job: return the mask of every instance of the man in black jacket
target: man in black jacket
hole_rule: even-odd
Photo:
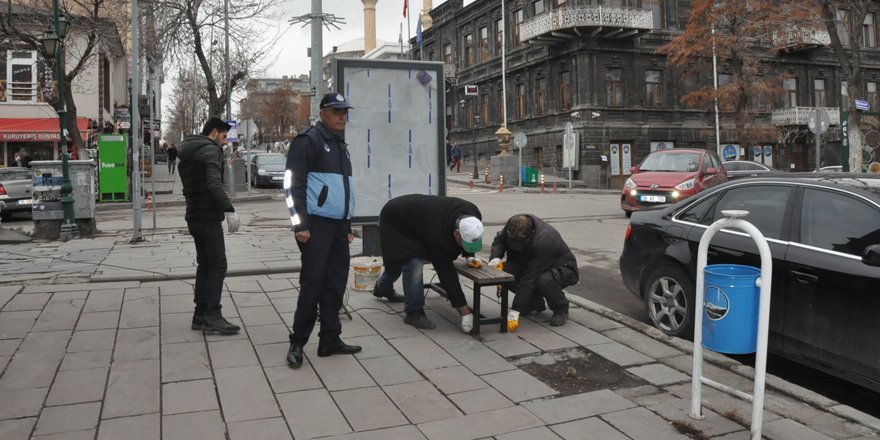
[[[220,147],[226,142],[226,135],[231,126],[218,118],[209,118],[204,126],[201,135],[188,135],[181,146],[179,170],[186,202],[186,219],[189,231],[194,240],[197,258],[197,268],[194,292],[195,311],[192,322],[192,329],[225,334],[238,334],[240,327],[227,321],[221,314],[221,294],[227,269],[224,237],[221,223],[225,215],[230,233],[237,231],[240,221],[223,187],[223,164]]]
[[[343,135],[350,105],[342,94],[328,93],[320,102],[320,121],[293,139],[289,147],[284,183],[287,206],[289,207],[297,244],[301,252],[300,288],[287,358],[290,368],[299,368],[303,361],[303,349],[320,314],[319,342],[317,353],[321,357],[337,354],[353,354],[361,351],[361,347],[345,344],[341,339],[341,325],[338,314],[343,302],[350,261],[349,245],[352,241],[351,218],[354,207],[354,193],[350,156]]]
[[[499,266],[502,257],[508,256],[503,269],[517,278],[509,288],[516,294],[511,308],[524,316],[532,312],[545,310],[543,304],[545,299],[553,313],[549,323],[552,327],[564,325],[567,320],[569,303],[564,294],[563,288],[576,284],[579,278],[577,262],[575,257],[556,229],[536,216],[529,214],[519,214],[510,218],[503,229],[496,235],[491,248],[489,265]]]
[[[473,314],[468,306],[453,263],[460,254],[470,259],[481,249],[483,228],[480,210],[471,203],[455,197],[433,196],[414,194],[398,197],[391,200],[381,210],[379,218],[380,239],[384,266],[384,270],[373,291],[374,296],[387,298],[391,300],[397,296],[392,285],[402,274],[405,300],[405,315],[404,322],[417,328],[431,329],[436,325],[428,319],[424,312],[423,259],[432,264],[452,306],[457,309],[461,317],[461,329],[469,333],[473,326]]]

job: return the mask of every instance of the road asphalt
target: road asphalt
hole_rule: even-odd
[[[427,313],[438,328],[420,331],[403,323],[400,304],[388,304],[366,292],[349,289],[342,321],[344,341],[363,346],[361,354],[316,357],[316,336],[306,345],[306,363],[297,371],[286,367],[289,330],[298,292],[299,255],[286,226],[226,235],[229,269],[223,299],[223,314],[243,328],[237,336],[208,335],[190,329],[195,258],[191,237],[174,228],[151,234],[148,241],[131,243],[131,230],[108,230],[86,240],[0,244],[0,439],[286,439],[325,438],[356,439],[724,439],[749,439],[751,403],[734,396],[703,386],[702,419],[690,418],[692,343],[664,336],[646,325],[574,295],[568,324],[550,328],[548,311],[524,319],[516,333],[498,333],[496,326],[484,326],[478,339],[457,329],[457,315],[443,297],[427,294]],[[770,375],[763,415],[762,436],[771,439],[874,439],[880,431],[880,420]],[[558,365],[578,359],[607,366],[594,387],[556,389],[542,381]],[[753,369],[709,352],[703,374],[712,379],[751,393]],[[156,166],[157,177],[172,187],[170,194],[157,194],[154,204],[180,203],[179,182]],[[488,316],[500,313],[494,289],[483,289],[482,310]],[[236,196],[236,209],[247,213],[248,201],[268,196]],[[467,175],[453,175],[449,183],[470,183]],[[354,241],[352,255],[360,253],[360,240]]]

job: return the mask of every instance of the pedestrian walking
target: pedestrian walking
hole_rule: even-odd
[[[455,167],[456,173],[460,173],[461,157],[461,151],[457,144],[452,146],[451,153],[452,162],[450,165],[450,170],[451,172]]]
[[[342,94],[328,93],[320,102],[320,121],[292,140],[289,147],[284,183],[287,204],[290,210],[296,241],[301,254],[300,287],[290,340],[287,362],[291,368],[299,368],[303,361],[303,349],[320,315],[320,324],[317,356],[322,357],[338,354],[353,354],[361,351],[361,347],[345,344],[341,339],[341,323],[338,316],[347,283],[350,260],[349,246],[352,241],[351,218],[355,202],[350,155],[344,140],[344,133],[348,112],[351,107]]]
[[[167,152],[167,156],[168,170],[170,174],[174,174],[175,167],[178,155],[178,151],[175,144],[172,143],[170,147],[168,147]]]
[[[445,157],[447,162],[446,163],[448,167],[452,162],[452,150],[453,146],[449,139],[447,138],[445,146],[446,148],[446,153]]]
[[[483,228],[480,211],[474,204],[455,197],[435,196],[412,194],[395,198],[386,203],[379,215],[380,242],[384,266],[384,270],[373,290],[373,295],[394,302],[399,302],[399,295],[394,291],[393,284],[402,274],[405,302],[404,309],[405,313],[404,322],[417,328],[432,329],[436,325],[425,316],[424,305],[423,260],[431,263],[448,298],[461,317],[460,327],[468,334],[473,328],[473,314],[468,306],[453,262],[461,255],[473,264],[475,253],[481,249]]]
[[[529,214],[519,214],[511,217],[497,234],[493,241],[490,253],[490,266],[498,266],[506,255],[503,270],[514,275],[516,280],[508,286],[515,294],[512,306],[513,314],[507,320],[518,323],[518,317],[545,310],[544,301],[548,304],[553,313],[549,322],[550,326],[563,326],[567,320],[569,304],[562,289],[578,283],[579,276],[576,258],[557,230],[536,216]]]
[[[196,250],[197,267],[194,294],[195,309],[192,321],[192,329],[229,335],[239,333],[240,327],[229,322],[221,314],[221,294],[227,269],[227,263],[222,223],[225,214],[229,232],[235,233],[240,225],[240,221],[224,189],[223,178],[222,144],[226,143],[226,135],[231,126],[218,118],[212,117],[205,124],[200,135],[188,135],[181,146],[179,171],[186,203],[185,217],[190,235],[193,237]]]

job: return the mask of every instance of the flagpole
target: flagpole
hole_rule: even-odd
[[[408,47],[409,59],[412,60],[411,28],[410,21],[411,14],[410,11],[409,3],[407,0],[406,5],[406,16],[408,35]]]
[[[400,24],[399,39],[400,53],[403,54],[403,49],[402,30],[402,21]]]

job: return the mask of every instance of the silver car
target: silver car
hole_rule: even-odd
[[[32,207],[33,199],[33,176],[31,168],[8,167],[10,168],[0,168],[0,201],[4,204],[0,210],[0,215],[4,219],[8,219],[14,212],[30,212]]]

